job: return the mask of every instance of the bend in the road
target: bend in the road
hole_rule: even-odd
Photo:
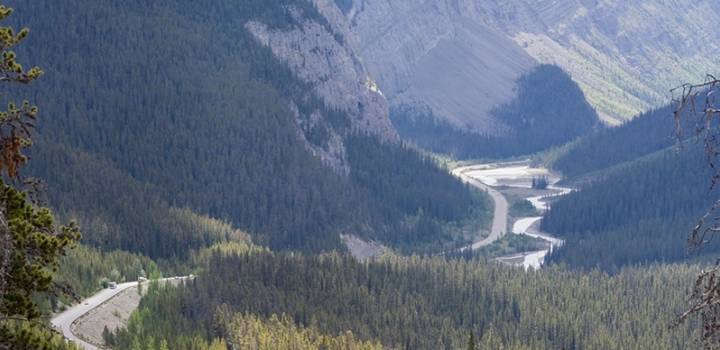
[[[453,169],[453,174],[461,179],[465,182],[489,194],[494,202],[494,211],[493,220],[490,233],[487,237],[481,240],[461,249],[462,252],[470,249],[474,251],[489,245],[502,238],[507,231],[508,209],[509,206],[506,198],[498,191],[474,178],[467,175],[467,172],[477,168],[477,166],[470,166]]]
[[[73,323],[78,319],[94,309],[98,307],[127,289],[138,285],[138,281],[119,284],[115,289],[104,289],[52,318],[51,324],[62,333],[65,338],[77,344],[81,347],[87,350],[95,350],[99,349],[97,345],[88,343],[73,333],[71,328]],[[191,277],[178,277],[168,278],[157,280],[163,282],[173,280],[184,280]]]
[[[456,168],[451,172],[465,182],[490,194],[495,204],[493,223],[491,234],[487,237],[460,250],[475,250],[491,244],[502,238],[507,231],[508,209],[508,203],[503,194],[492,188],[489,183],[484,183],[481,179],[467,174],[472,171],[481,171],[514,180],[533,175],[540,169],[534,169],[528,166],[526,161],[517,162],[473,165]],[[544,250],[520,253],[497,258],[496,260],[508,262],[522,258],[522,264],[526,269],[530,267],[538,268],[542,266],[546,256],[552,249],[563,245],[564,241],[540,232],[532,232],[531,227],[543,218],[541,217],[531,217],[527,218],[520,218],[514,223],[512,233],[521,234],[544,240],[549,243],[549,248]],[[574,191],[568,188],[557,187],[553,184],[548,189],[558,192],[553,194],[527,198],[537,210],[548,211],[548,199],[564,195]],[[507,185],[513,187],[529,188],[527,184],[513,183]],[[493,184],[499,184],[490,176],[487,180]],[[518,174],[518,170],[525,170],[524,174]]]

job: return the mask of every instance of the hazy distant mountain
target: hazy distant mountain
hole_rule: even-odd
[[[509,102],[495,108],[490,114],[503,121],[507,128],[507,132],[487,132],[481,135],[453,125],[449,122],[436,117],[429,108],[419,108],[405,105],[393,108],[391,112],[392,121],[401,136],[426,149],[434,152],[451,155],[458,159],[499,158],[529,154],[564,144],[602,128],[597,113],[586,100],[582,91],[566,72],[554,65],[540,65],[518,78],[517,83],[516,96]]]
[[[375,76],[392,104],[420,103],[428,105],[435,114],[463,127],[485,131],[501,128],[505,125],[491,116],[492,107],[512,99],[515,79],[538,63],[554,63],[566,70],[579,84],[590,102],[605,121],[615,123],[662,104],[667,100],[669,89],[682,81],[697,80],[720,68],[720,30],[712,21],[720,12],[720,3],[713,0],[516,0],[499,1],[477,0],[336,0],[344,9],[359,42],[358,49],[371,74]]]

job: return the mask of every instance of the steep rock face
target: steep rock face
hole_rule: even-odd
[[[410,1],[382,0],[357,1],[349,16],[353,30],[359,39],[358,49],[369,69],[394,105],[410,105],[423,104],[430,108],[435,115],[446,119],[458,126],[476,130],[497,133],[506,128],[492,117],[489,112],[496,105],[507,102],[513,97],[514,81],[537,63],[515,44],[511,39],[484,23],[460,16],[461,11],[458,2],[432,0]]]
[[[352,129],[372,133],[387,141],[398,141],[398,136],[390,121],[387,101],[370,76],[351,46],[352,35],[345,17],[331,0],[318,0],[314,3],[322,15],[327,19],[327,23],[320,23],[316,20],[306,19],[292,8],[287,9],[299,24],[288,29],[271,29],[262,22],[250,21],[245,26],[262,44],[270,47],[274,55],[289,65],[293,72],[312,87],[314,93],[318,96],[330,107],[346,112],[350,118]],[[321,147],[308,143],[311,150],[333,168],[347,172],[344,147],[342,141],[342,131],[330,128],[328,142]],[[323,116],[312,115],[303,122],[298,114],[299,123],[317,124]]]
[[[489,111],[512,97],[514,80],[537,63],[557,64],[572,75],[603,119],[611,123],[619,122],[668,100],[668,90],[682,81],[695,81],[703,78],[704,74],[720,70],[720,29],[711,22],[720,12],[720,3],[713,0],[518,0],[497,1],[481,0],[356,0],[347,14],[358,41],[358,51],[372,74],[376,77],[392,104],[420,102],[430,106],[434,114],[471,129],[491,131],[503,122],[494,120]]]

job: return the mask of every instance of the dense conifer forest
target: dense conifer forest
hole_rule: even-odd
[[[563,237],[568,242],[563,248],[555,251],[548,261],[586,268],[599,267],[612,272],[625,265],[680,261],[699,258],[696,254],[688,254],[686,242],[687,235],[717,195],[717,191],[711,191],[711,170],[707,165],[707,159],[699,141],[693,138],[696,127],[693,120],[685,119],[681,127],[685,141],[680,144],[673,119],[673,106],[667,106],[643,114],[619,127],[605,129],[582,138],[574,144],[551,165],[562,173],[569,182],[580,186],[580,191],[566,196],[554,204],[542,223],[542,229]],[[701,257],[719,251],[716,243],[699,252]]]
[[[223,327],[233,323],[218,321],[236,317],[239,323],[256,322],[282,327],[274,317],[287,318],[297,327],[309,327],[310,331],[332,336],[352,333],[353,339],[382,343],[388,349],[464,349],[470,334],[474,335],[481,349],[609,349],[684,349],[692,343],[692,324],[671,327],[674,314],[683,305],[687,280],[691,279],[696,268],[672,265],[622,269],[614,277],[598,271],[572,272],[559,267],[536,272],[513,268],[477,260],[446,260],[442,258],[390,257],[375,262],[361,263],[350,257],[334,254],[318,256],[265,252],[240,254],[213,253],[207,256],[205,271],[186,286],[166,291],[150,290],[127,328],[112,337],[118,349],[131,349],[133,345],[166,342],[170,348],[190,348],[189,343],[211,343],[220,339],[238,339],[227,335],[246,332],[243,325],[238,332]],[[285,337],[267,332],[266,340]],[[254,334],[245,334],[242,339],[253,339]]]
[[[333,28],[309,0],[181,0],[170,2],[91,0],[36,0],[24,3],[11,23],[33,28],[32,40],[16,51],[48,71],[44,83],[1,92],[9,98],[28,98],[39,105],[44,115],[26,173],[44,181],[39,198],[16,198],[16,210],[39,228],[53,226],[49,210],[36,214],[36,207],[51,206],[59,222],[80,222],[83,242],[61,255],[60,264],[31,271],[82,299],[111,284],[172,276],[188,276],[175,285],[150,282],[125,328],[103,330],[106,346],[132,350],[206,349],[327,350],[426,349],[695,349],[701,330],[695,319],[675,325],[676,316],[685,310],[693,279],[720,250],[720,243],[713,242],[697,255],[686,255],[685,234],[719,193],[709,190],[711,174],[700,146],[694,139],[674,148],[670,107],[654,110],[618,128],[604,128],[577,84],[557,66],[541,65],[518,80],[517,99],[492,111],[507,127],[500,137],[465,132],[421,109],[398,106],[392,113],[394,126],[413,145],[385,140],[353,126],[346,112],[330,107],[244,28],[248,20],[260,21],[273,30],[291,28],[306,20]],[[447,252],[484,232],[491,205],[487,195],[454,178],[427,150],[460,158],[499,158],[530,154],[564,145],[564,151],[552,166],[580,188],[552,203],[540,227],[566,241],[551,253],[542,270],[515,268],[486,257],[545,248],[541,240],[512,234],[477,252]],[[330,129],[343,137],[349,172],[337,171],[312,155],[303,139],[320,149],[329,147]],[[340,234],[351,234],[392,247],[384,255],[361,261],[345,251]],[[43,292],[18,298],[47,317],[77,301],[65,293]],[[510,199],[510,216],[540,216],[533,204],[517,194]],[[17,333],[44,336],[52,349],[74,348],[40,326],[38,334],[17,329]],[[542,175],[531,180],[534,190],[547,191],[553,178]],[[342,12],[349,13],[354,1],[334,0]],[[314,115],[322,116],[310,127],[300,127]],[[67,232],[79,232],[73,223]]]
[[[406,217],[419,215],[429,225],[444,225],[487,205],[451,176],[413,150],[396,144],[382,144],[374,138],[357,133],[348,145],[352,169],[350,177],[338,176],[310,154],[298,137],[290,101],[296,102],[302,117],[320,110],[328,126],[348,132],[349,122],[344,112],[330,109],[265,48],[259,45],[245,30],[242,23],[250,19],[260,20],[275,29],[295,25],[287,10],[290,4],[307,18],[328,25],[312,4],[301,0],[289,0],[269,6],[265,1],[185,1],[163,4],[134,1],[124,2],[73,0],[69,2],[33,1],[13,20],[33,28],[32,48],[24,52],[48,71],[43,87],[28,87],[17,92],[37,102],[50,117],[39,126],[42,146],[34,150],[31,173],[47,182],[47,201],[64,217],[78,219],[84,228],[84,243],[107,250],[120,249],[159,258],[187,255],[189,250],[234,238],[192,230],[192,219],[219,218],[252,234],[254,242],[277,249],[290,248],[312,251],[340,248],[339,234],[347,232],[397,245],[427,240],[432,233],[425,225],[398,226]],[[326,141],[322,132],[308,130],[309,140],[321,146]],[[408,182],[409,173],[415,182],[412,187],[386,185]],[[385,185],[369,183],[369,178],[382,176]],[[361,158],[364,153],[376,156],[377,163]],[[52,16],[29,16],[33,13],[52,13]]]
[[[582,186],[579,192],[572,193],[555,202],[542,223],[542,229],[560,236],[567,240],[566,245],[551,256],[551,261],[589,268],[597,266],[614,271],[624,265],[658,262],[673,262],[695,257],[687,254],[686,243],[688,233],[713,202],[718,193],[710,190],[711,169],[705,163],[706,159],[701,146],[692,141],[683,148],[673,148],[665,150],[616,168],[598,179]],[[720,247],[715,243],[703,249],[702,253],[716,253]]]
[[[669,105],[642,114],[618,127],[602,129],[597,132],[582,138],[567,153],[562,155],[553,164],[553,168],[562,172],[565,177],[573,178],[581,175],[600,171],[656,152],[674,145],[678,141],[677,132],[673,118],[674,106]],[[681,127],[684,138],[692,138],[696,129],[694,121],[684,118]]]

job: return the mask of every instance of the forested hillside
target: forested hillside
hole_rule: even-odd
[[[711,170],[707,165],[701,145],[691,142],[681,149],[674,148],[662,151],[617,168],[599,179],[582,187],[580,191],[568,195],[553,204],[542,223],[542,230],[561,236],[567,241],[564,247],[554,252],[549,261],[589,268],[597,266],[614,271],[623,265],[656,262],[672,262],[695,257],[686,255],[686,240],[690,230],[719,193],[710,189]],[[703,250],[704,253],[714,253],[720,250],[720,246],[715,242]]]
[[[213,220],[251,233],[256,243],[278,249],[291,248],[316,251],[340,247],[338,233],[351,233],[392,243],[439,239],[422,227],[400,226],[406,218],[421,213],[424,220],[438,225],[468,215],[473,207],[484,206],[465,186],[410,149],[392,143],[384,144],[360,130],[351,130],[347,114],[327,106],[248,32],[243,24],[252,18],[276,29],[292,26],[300,19],[328,23],[307,0],[259,1],[185,1],[161,3],[138,1],[40,0],[16,5],[23,8],[13,20],[34,30],[24,54],[45,69],[44,85],[22,88],[17,95],[30,97],[47,117],[39,126],[41,147],[34,148],[31,174],[47,181],[47,201],[64,217],[77,218],[84,228],[84,242],[106,250],[121,249],[161,258],[187,255],[188,250],[238,238],[230,231],[197,230],[198,221]],[[315,147],[328,148],[328,128],[355,135],[349,154],[382,154],[384,162],[367,162],[355,156],[349,177],[337,174],[312,156],[298,134],[303,134]],[[409,173],[417,180],[411,188],[396,186],[379,189],[368,180],[377,175],[392,183],[404,183]],[[314,121],[300,129],[295,118]],[[430,199],[438,190],[449,191],[446,196]]]
[[[693,138],[696,127],[694,119],[684,119],[681,129],[686,142],[678,144],[676,125],[673,119],[673,106],[667,106],[641,115],[618,127],[605,129],[582,138],[568,147],[569,151],[558,158],[551,166],[570,180],[580,180],[581,191],[565,196],[554,204],[542,223],[543,230],[562,236],[567,242],[566,246],[554,252],[549,260],[587,268],[597,266],[614,271],[625,265],[661,261],[672,262],[696,257],[687,255],[686,244],[687,234],[711,203],[717,191],[710,192],[711,169],[707,166],[702,144]],[[704,253],[715,253],[720,247],[713,243]]]
[[[383,236],[376,237],[401,247],[437,242],[443,239],[451,240],[453,238],[440,236],[442,223],[457,222],[463,220],[470,214],[469,208],[489,208],[490,203],[480,199],[459,182],[448,179],[448,171],[436,166],[431,158],[418,156],[416,152],[406,147],[379,141],[375,138],[355,134],[348,139],[348,158],[353,170],[350,175],[351,182],[370,198],[372,219],[389,226]],[[410,217],[415,220],[403,220]]]
[[[671,266],[625,269],[613,277],[600,272],[572,272],[559,268],[527,272],[523,270],[479,261],[449,260],[442,258],[392,258],[361,264],[347,255],[308,256],[266,252],[251,254],[214,254],[208,258],[206,271],[186,287],[168,291],[150,291],[126,329],[112,338],[118,349],[131,349],[134,344],[168,343],[168,348],[185,349],[191,344],[209,344],[220,339],[252,340],[245,327],[246,321],[275,323],[273,315],[287,315],[297,327],[304,325],[321,334],[334,335],[352,333],[355,339],[382,343],[387,349],[465,349],[472,333],[481,349],[685,349],[692,345],[693,330],[690,324],[669,328],[675,313],[684,304],[686,284],[696,269],[683,266]],[[286,335],[267,332],[265,339],[283,339]],[[233,313],[238,321],[227,322]],[[198,345],[193,349],[209,348]]]
[[[564,176],[571,178],[580,175],[609,168],[616,165],[633,160],[669,147],[677,141],[675,125],[673,118],[673,106],[670,105],[642,114],[618,127],[604,129],[582,138],[577,144],[573,145],[569,152],[563,155],[553,164],[554,168],[561,171]],[[685,118],[682,126],[684,137],[692,137],[695,130],[692,120]]]
[[[544,64],[518,80],[517,99],[494,109],[499,135],[472,134],[438,119],[426,110],[397,106],[393,121],[405,138],[433,151],[461,157],[506,157],[532,153],[578,140],[555,166],[573,177],[609,168],[579,190],[557,201],[542,222],[542,229],[564,238],[567,244],[553,252],[541,270],[513,268],[472,254],[434,254],[476,240],[490,206],[485,194],[470,188],[412,145],[400,143],[387,123],[385,98],[352,51],[333,56],[333,48],[351,49],[352,38],[341,35],[346,22],[334,22],[332,15],[353,12],[353,1],[267,0],[180,0],[162,3],[137,0],[37,0],[13,5],[22,9],[11,24],[31,27],[35,35],[17,52],[45,69],[44,83],[1,92],[4,99],[26,98],[41,107],[37,138],[24,173],[44,180],[38,200],[52,207],[61,221],[77,220],[83,229],[83,242],[63,256],[59,266],[49,266],[42,281],[85,297],[104,285],[171,275],[184,276],[162,286],[154,281],[130,291],[144,296],[124,329],[104,329],[103,338],[111,348],[137,350],[200,349],[313,349],[336,350],[427,349],[489,349],[687,349],[702,330],[692,321],[671,328],[677,314],[685,309],[689,284],[703,266],[688,265],[684,249],[685,233],[717,194],[708,192],[709,174],[699,145],[689,142],[683,150],[670,149],[662,109],[617,129],[605,130],[577,84],[560,68]],[[340,235],[351,235],[393,248],[380,257],[361,261],[344,251]],[[30,295],[45,314],[65,309],[70,298],[64,294]],[[510,251],[539,248],[538,242],[515,236],[520,242],[501,242],[485,250]],[[40,227],[50,215],[37,215],[22,197],[22,211]],[[333,80],[352,75],[352,84],[336,91]],[[526,204],[512,208],[512,215],[536,214]],[[704,253],[720,253],[720,242],[708,245]],[[373,94],[344,100],[358,89]],[[6,231],[23,229],[15,218]],[[302,75],[305,65],[321,70]],[[312,61],[298,52],[315,54]]]
[[[600,127],[598,116],[588,103],[579,87],[562,69],[551,65],[541,65],[519,78],[517,96],[513,101],[498,107],[492,112],[507,130],[500,130],[496,134],[482,135],[463,130],[444,120],[435,117],[429,109],[418,107],[396,107],[391,113],[392,119],[401,136],[435,152],[449,154],[459,159],[476,158],[499,158],[534,153],[551,147],[560,145],[591,132]]]

